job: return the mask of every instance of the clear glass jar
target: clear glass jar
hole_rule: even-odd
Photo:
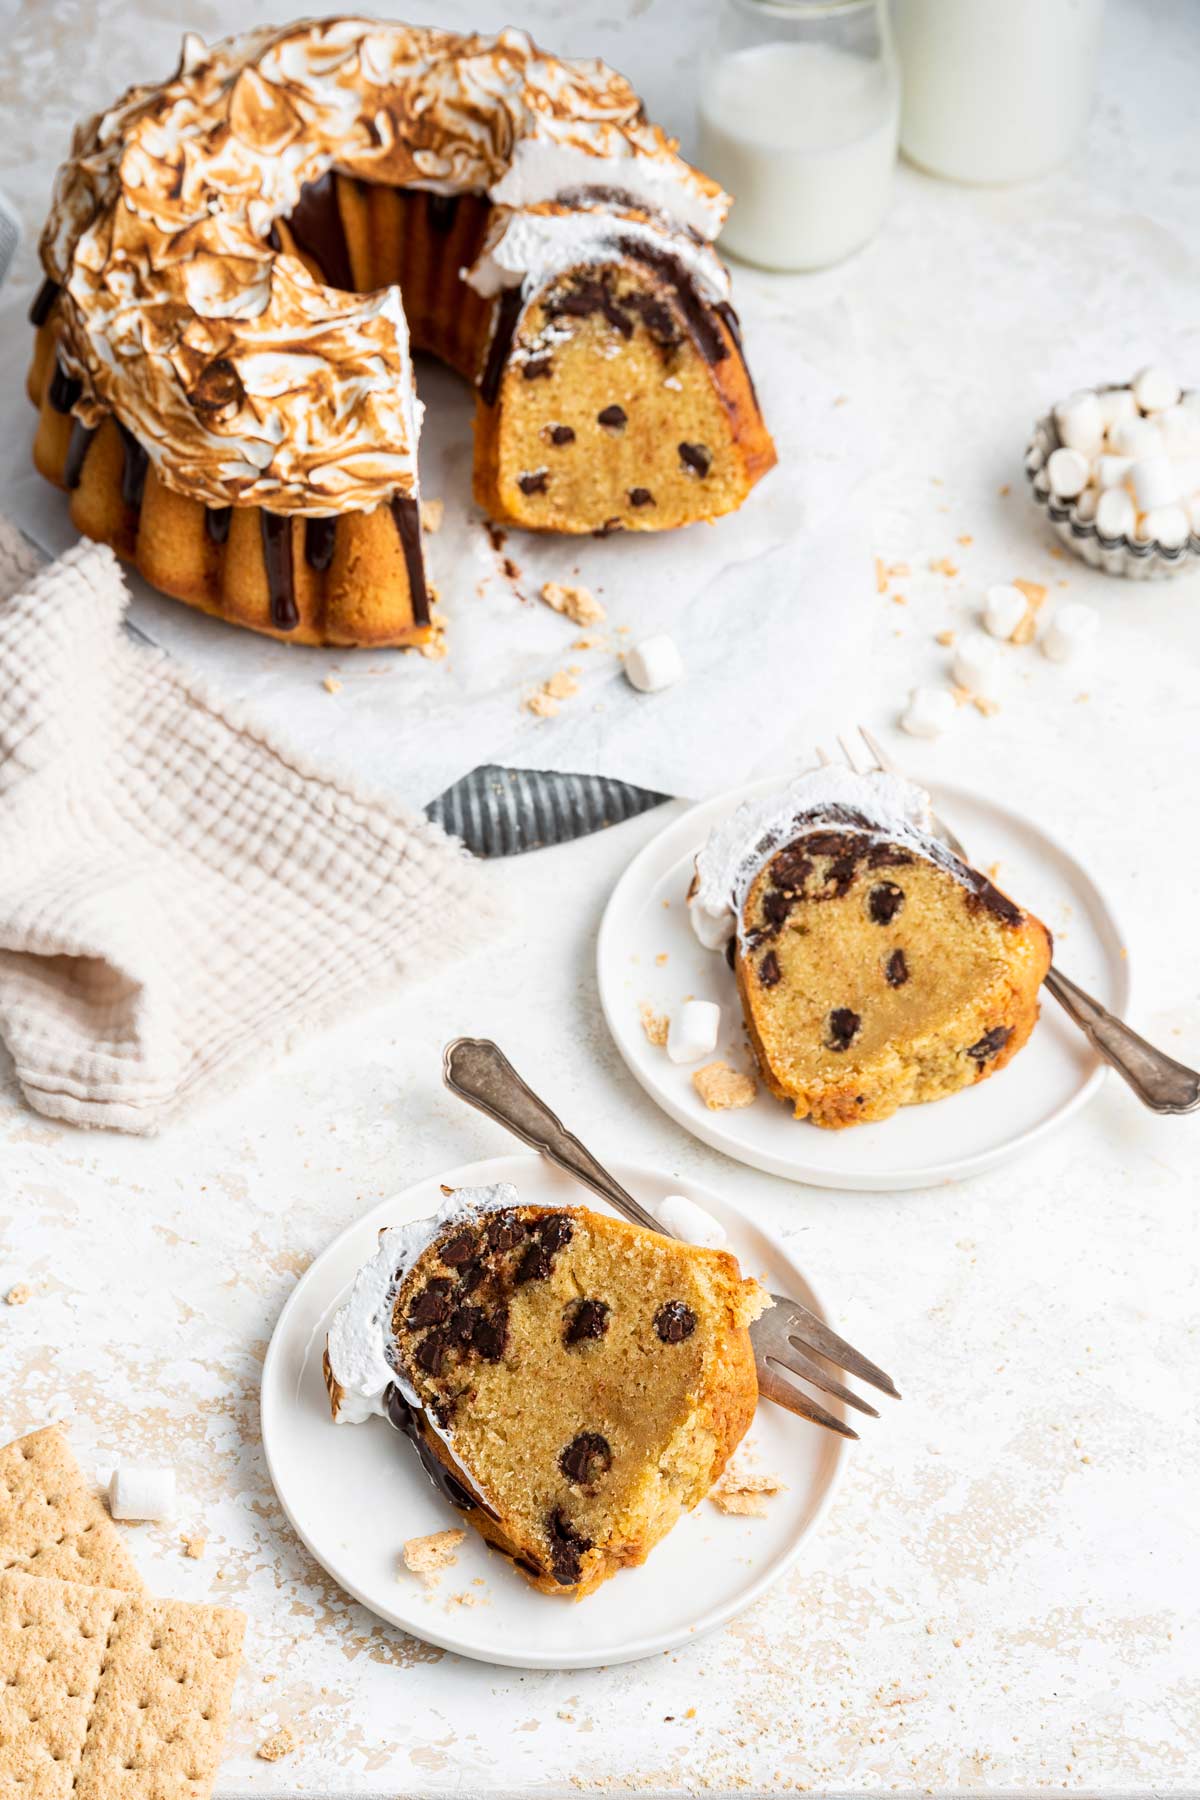
[[[699,164],[735,197],[721,240],[723,250],[772,269],[805,270],[835,264],[865,243],[878,228],[889,200],[898,133],[900,83],[885,0],[725,0],[717,40],[702,69],[699,106]]]
[[[1103,0],[932,0],[895,0],[895,26],[904,82],[901,142],[906,157],[931,173],[969,183],[1004,184],[1040,176],[1066,159],[1084,133],[1095,83]]]

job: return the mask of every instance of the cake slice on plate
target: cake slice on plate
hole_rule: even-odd
[[[899,1107],[944,1097],[1002,1070],[1026,1042],[1038,1017],[1038,991],[1052,959],[1048,928],[931,836],[927,794],[900,777],[827,768],[802,776],[782,793],[746,804],[713,834],[699,857],[690,899],[692,924],[708,948],[728,945],[751,1043],[766,1085],[801,1117],[833,1129],[890,1117]]]
[[[385,1230],[328,1333],[324,1370],[335,1421],[358,1422],[380,1412],[411,1439],[429,1475],[469,1522],[544,1592],[584,1596],[624,1566],[640,1564],[679,1517],[706,1496],[751,1422],[758,1396],[748,1325],[771,1301],[726,1252],[702,1250],[589,1210],[523,1204],[511,1183],[450,1191],[433,1217]]]

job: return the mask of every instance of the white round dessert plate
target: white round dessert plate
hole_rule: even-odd
[[[671,823],[639,853],[616,886],[602,920],[598,944],[598,989],[607,1024],[630,1071],[662,1109],[697,1138],[746,1164],[795,1181],[824,1187],[879,1191],[930,1186],[983,1172],[1028,1147],[1073,1115],[1095,1094],[1107,1071],[1052,998],[1043,994],[1040,1018],[1027,1044],[1006,1068],[980,1084],[934,1103],[905,1107],[889,1119],[834,1132],[801,1120],[762,1087],[750,1107],[715,1112],[707,1110],[691,1083],[695,1066],[678,1066],[648,1040],[640,1018],[643,1005],[669,1015],[689,996],[721,1004],[721,1040],[714,1055],[739,1069],[752,1070],[735,983],[723,955],[701,948],[688,923],[686,899],[695,855],[714,826],[743,801],[780,788],[776,778],[760,781],[697,806]],[[934,803],[996,883],[1036,913],[1054,932],[1056,962],[1081,986],[1118,1014],[1127,1015],[1130,993],[1129,967],[1121,931],[1097,882],[1064,847],[1025,817],[956,786],[938,784]]]
[[[752,1469],[781,1478],[785,1490],[770,1499],[766,1518],[726,1516],[707,1501],[683,1519],[640,1568],[624,1570],[580,1603],[540,1593],[471,1529],[435,1587],[402,1567],[405,1540],[460,1525],[460,1517],[430,1482],[410,1444],[381,1417],[356,1426],[333,1425],[321,1368],[327,1329],[359,1269],[374,1253],[379,1229],[430,1214],[442,1200],[441,1185],[476,1186],[512,1181],[526,1203],[603,1205],[539,1156],[528,1153],[492,1158],[432,1176],[377,1206],[335,1240],[306,1271],[279,1316],[265,1360],[261,1388],[261,1430],[269,1471],[282,1506],[305,1546],[339,1584],[377,1615],[404,1630],[463,1656],[516,1667],[570,1669],[616,1664],[673,1649],[726,1622],[760,1596],[793,1562],[828,1501],[846,1446],[843,1439],[763,1401],[740,1454]],[[688,1195],[721,1221],[744,1272],[826,1316],[810,1284],[785,1249],[722,1195],[692,1183]],[[613,1173],[632,1194],[651,1207],[679,1187],[679,1179],[642,1166],[613,1163]],[[823,1403],[842,1416],[841,1403],[822,1395]]]

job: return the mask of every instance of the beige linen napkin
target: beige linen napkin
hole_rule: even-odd
[[[259,1074],[303,1032],[383,994],[432,954],[438,963],[488,929],[493,911],[485,871],[432,823],[308,766],[157,651],[134,644],[121,627],[128,595],[116,558],[106,547],[84,543],[44,568],[13,527],[0,518],[0,1030],[27,1101],[42,1113],[85,1125],[151,1133],[177,1105],[238,1075]]]

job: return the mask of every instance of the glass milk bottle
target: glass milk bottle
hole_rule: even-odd
[[[702,69],[699,105],[699,164],[735,198],[720,247],[749,262],[779,270],[811,270],[837,263],[865,243],[877,230],[889,200],[898,133],[899,83],[885,0],[725,0],[717,41]]]
[[[1082,136],[1094,89],[1103,0],[895,0],[894,21],[904,85],[901,144],[907,158],[931,173],[970,183],[1003,184],[1040,176],[1066,159]]]

